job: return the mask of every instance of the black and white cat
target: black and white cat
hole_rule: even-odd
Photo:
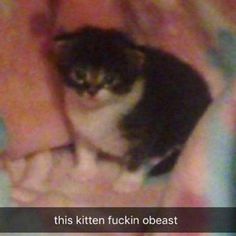
[[[73,126],[76,154],[79,158],[78,173],[85,177],[96,171],[96,163],[97,153],[101,151],[107,154],[124,158],[124,172],[114,185],[118,191],[130,191],[140,186],[147,171],[144,167],[152,157],[159,157],[161,162],[152,170],[152,174],[159,174],[169,170],[174,164],[176,159],[194,127],[211,101],[211,97],[206,84],[199,74],[189,65],[181,61],[174,56],[160,50],[144,46],[138,45],[125,34],[113,29],[103,29],[92,27],[86,27],[76,32],[63,34],[56,37],[57,51],[57,63],[58,69],[64,79],[65,85],[65,104],[66,112]]]

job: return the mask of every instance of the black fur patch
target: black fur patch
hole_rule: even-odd
[[[168,152],[175,146],[183,146],[187,140],[196,124],[204,112],[211,101],[211,97],[207,86],[202,77],[189,65],[181,61],[174,56],[161,50],[145,47],[137,47],[144,53],[146,57],[143,74],[146,80],[145,87],[145,93],[141,100],[133,110],[123,118],[121,125],[125,137],[134,143],[131,153],[131,157],[128,167],[135,170],[141,164],[146,161],[145,158],[149,158],[155,156],[165,157]],[[173,154],[169,161],[175,164]],[[177,159],[179,153],[174,155]],[[164,163],[169,163],[166,159]],[[152,171],[152,175],[156,172]],[[171,168],[168,165],[168,170]]]

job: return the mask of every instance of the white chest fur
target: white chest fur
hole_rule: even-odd
[[[98,149],[109,154],[117,156],[123,156],[129,147],[129,143],[126,139],[122,137],[122,133],[118,126],[120,120],[124,114],[134,107],[140,99],[143,91],[143,87],[141,82],[136,82],[136,83],[130,93],[121,97],[121,99],[115,103],[110,104],[97,109],[86,110],[80,107],[77,102],[78,96],[75,92],[71,90],[66,93],[66,109],[73,126],[75,133],[82,136]]]
[[[119,115],[114,113],[114,108],[110,107],[106,107],[95,111],[89,112],[73,111],[70,116],[76,132],[83,136],[97,148],[112,155],[120,156],[124,154],[128,147],[127,141],[123,138],[119,128],[118,129]]]

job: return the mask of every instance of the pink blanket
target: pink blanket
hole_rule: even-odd
[[[10,178],[10,197],[14,203],[23,206],[235,206],[235,181],[236,159],[235,148],[236,112],[236,31],[236,4],[234,0],[218,1],[211,0],[201,1],[191,1],[171,0],[161,1],[151,0],[143,1],[135,0],[131,1],[99,0],[90,1],[82,0],[40,1],[22,0],[16,1],[7,0],[0,3],[0,20],[1,34],[6,37],[0,37],[0,56],[1,60],[0,77],[0,113],[6,123],[9,139],[7,148],[1,156],[1,165]],[[71,142],[70,137],[60,101],[60,82],[56,73],[50,66],[45,55],[50,47],[50,38],[54,33],[63,29],[70,31],[86,24],[90,24],[105,27],[116,27],[125,30],[142,43],[160,47],[173,53],[194,66],[204,75],[209,85],[215,101],[203,117],[190,138],[188,143],[175,168],[170,174],[154,179],[149,179],[140,191],[123,195],[111,191],[111,185],[119,173],[118,165],[105,161],[100,163],[101,171],[95,180],[88,182],[81,182],[69,176],[73,169],[72,154],[68,148],[61,148]]]

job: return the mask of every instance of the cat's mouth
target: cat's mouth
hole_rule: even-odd
[[[104,106],[109,104],[109,103],[113,102],[114,98],[114,96],[111,96],[110,92],[107,91],[103,89],[98,91],[94,94],[95,93],[84,92],[82,93],[78,91],[76,91],[78,104],[81,108],[89,109],[93,109],[100,108]]]
[[[94,96],[94,97],[92,96],[90,97],[80,97],[78,103],[79,101],[79,104],[82,108],[87,109],[93,109],[98,108],[104,105],[102,101],[98,97]]]

